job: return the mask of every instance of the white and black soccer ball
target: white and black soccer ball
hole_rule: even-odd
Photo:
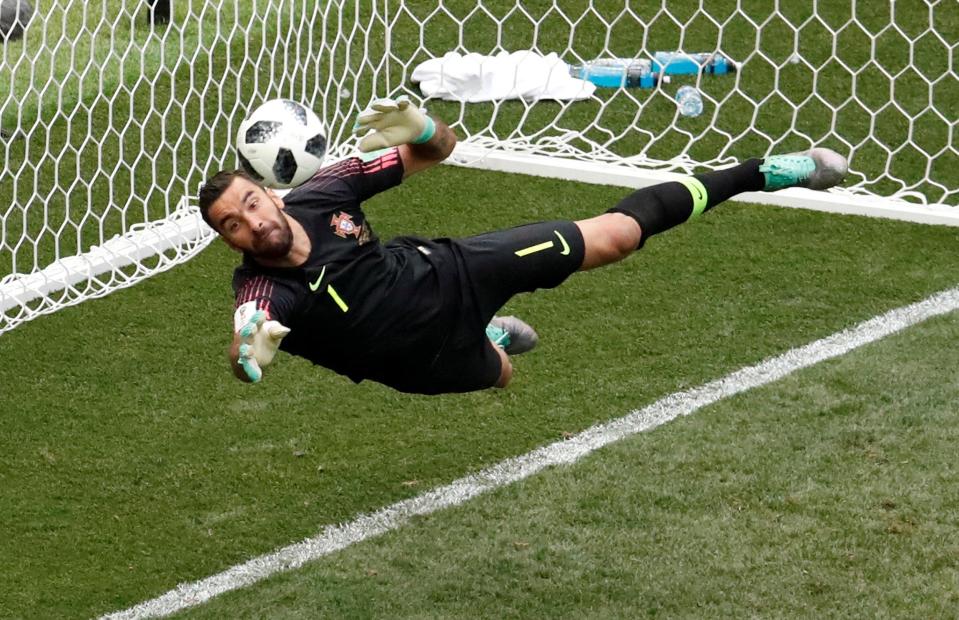
[[[0,0],[0,44],[10,41],[22,38],[25,28],[33,16],[34,10],[28,0]]]
[[[326,152],[327,140],[322,124],[314,112],[301,104],[287,99],[274,99],[259,105],[240,125],[236,141],[238,157],[241,166],[245,171],[268,187],[283,189],[295,187],[309,179],[319,170]]]

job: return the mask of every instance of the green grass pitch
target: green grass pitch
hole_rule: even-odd
[[[283,355],[261,386],[242,385],[231,377],[224,358],[231,324],[229,274],[237,257],[218,243],[190,263],[137,286],[24,325],[3,337],[0,400],[5,422],[0,447],[0,512],[6,516],[0,556],[19,560],[4,564],[0,607],[12,615],[85,616],[117,610],[317,532],[323,525],[342,522],[628,411],[955,284],[959,262],[954,229],[753,206],[724,205],[702,220],[673,230],[621,265],[575,276],[560,288],[518,298],[506,308],[532,321],[543,337],[540,349],[516,360],[516,383],[504,391],[432,398],[402,395],[373,384],[357,385]],[[656,452],[656,468],[637,457],[636,485],[653,473],[678,487],[645,508],[673,526],[674,543],[631,550],[629,558],[649,570],[684,563],[670,544],[694,546],[718,565],[754,556],[787,570],[785,558],[769,555],[770,540],[745,530],[736,544],[708,535],[717,524],[690,514],[686,501],[705,510],[727,465],[708,456],[715,450],[743,470],[728,480],[762,475],[764,482],[752,487],[741,479],[725,499],[748,519],[791,518],[797,508],[784,498],[798,493],[797,502],[837,500],[812,507],[825,527],[816,538],[823,545],[853,536],[847,512],[858,506],[875,520],[888,516],[895,532],[875,532],[873,553],[920,571],[921,560],[882,546],[884,541],[909,541],[948,560],[948,544],[925,530],[926,517],[955,534],[948,514],[912,508],[912,491],[945,506],[953,453],[937,440],[955,432],[955,421],[935,408],[955,385],[947,370],[953,348],[947,335],[916,340],[908,365],[861,354],[852,378],[828,378],[846,390],[848,402],[815,392],[824,402],[766,388],[767,398],[797,411],[787,428],[774,407],[724,404],[611,451],[650,450]],[[379,234],[467,234],[549,216],[580,218],[599,212],[619,198],[623,190],[440,167],[372,200],[367,210]],[[843,463],[855,449],[864,467],[873,452],[908,479],[934,475],[944,483],[866,485],[856,492],[880,499],[839,501],[855,488]],[[883,456],[897,440],[894,431],[868,422],[895,402],[895,416],[935,445],[912,458]],[[590,533],[598,503],[563,507],[568,524],[607,541],[610,555],[620,548],[613,538],[637,524],[614,516]],[[769,468],[771,448],[760,440],[786,442],[799,460],[810,441],[824,467],[798,479],[787,463]],[[325,584],[322,590],[360,615],[390,609],[392,599]],[[535,526],[483,520],[486,499],[454,511],[474,521],[473,536],[484,539],[503,529]],[[548,588],[553,556],[531,552],[520,573]],[[916,384],[917,396],[902,404],[877,373],[906,373],[902,385]],[[577,479],[586,495],[615,495],[606,480],[573,470],[561,475]],[[292,595],[257,597],[224,614],[255,615]],[[837,574],[847,559],[810,548],[805,559]],[[525,604],[521,579],[514,589],[487,584],[504,606]],[[613,566],[579,566],[586,591]],[[720,603],[730,584],[718,577],[698,586]],[[891,580],[906,599],[922,594],[915,582]],[[414,544],[392,557],[402,566],[422,555]],[[509,557],[480,559],[468,543],[461,556],[512,567]],[[604,450],[590,459],[591,467],[617,467]],[[866,418],[842,430],[847,408]],[[777,587],[757,579],[752,597]],[[699,569],[691,564],[686,578],[700,584]],[[887,497],[899,510],[875,508]],[[470,603],[481,611],[489,602],[485,596]],[[538,503],[533,494],[525,501],[534,514]],[[525,482],[524,490],[554,483]],[[367,568],[388,571],[378,560]]]
[[[516,298],[506,309],[532,322],[543,338],[539,349],[515,360],[516,378],[508,390],[427,398],[351,382],[282,354],[262,385],[246,386],[233,379],[224,360],[233,320],[229,277],[238,257],[218,242],[193,261],[129,289],[29,322],[0,337],[0,617],[88,617],[119,610],[344,522],[768,357],[957,284],[959,264],[956,229],[735,204],[660,237],[623,264],[573,277],[559,289]],[[609,617],[952,616],[959,607],[959,559],[956,484],[957,321],[954,313],[595,453],[575,466],[550,471],[315,563],[182,614],[186,617]],[[10,69],[23,43],[9,43],[0,67],[0,123],[50,121],[58,104],[76,110],[76,123],[52,122],[26,140],[6,142],[0,209],[47,196],[43,209],[7,211],[6,231],[28,230],[34,241],[0,253],[0,276],[51,261],[57,252],[45,223],[59,229],[61,253],[72,254],[119,230],[122,218],[156,218],[214,168],[233,164],[228,127],[215,108],[280,94],[252,90],[280,65],[310,93],[325,92],[327,58],[293,59],[291,50],[309,50],[301,34],[271,63],[226,63],[275,40],[272,25],[232,43],[216,38],[211,14],[185,21],[186,3],[173,3],[183,34],[160,43],[131,15],[114,22],[110,37],[136,40],[144,52],[122,63],[110,58],[108,45],[73,50],[93,70],[64,84],[58,100],[44,99]],[[378,234],[466,235],[540,219],[589,217],[607,209],[625,193],[620,189],[441,167],[369,202],[368,215]],[[757,112],[765,136],[740,131],[752,108],[739,96],[724,99],[715,121],[738,140],[707,129],[710,118],[688,119],[655,143],[637,130],[637,100],[617,94],[600,104],[490,107],[433,102],[432,110],[464,127],[508,133],[522,116],[529,132],[555,121],[594,140],[609,137],[590,123],[603,104],[602,124],[619,135],[609,149],[668,158],[681,149],[708,160],[724,145],[732,157],[806,145],[793,129],[818,137],[829,129],[820,101],[792,116],[778,99]],[[553,12],[537,33],[519,11],[511,12],[499,42],[506,48],[569,46],[586,58],[603,50],[632,56],[638,31],[624,19],[606,27],[627,3],[577,0],[562,4],[568,14],[585,14],[574,32]],[[404,75],[397,58],[425,59],[417,28],[437,3],[412,1],[393,25],[393,57],[382,66],[361,62],[382,53],[378,37],[337,48],[331,62],[357,71],[343,77],[359,101],[374,94],[370,75]],[[740,58],[761,50],[741,88],[756,99],[768,91],[774,63],[786,63],[793,41],[783,20],[772,20],[762,34],[739,16],[724,25],[723,49]],[[896,109],[872,116],[851,104],[835,120],[854,143],[871,132],[892,143],[911,130],[914,143],[932,151],[943,148],[955,127],[928,113],[910,128]],[[694,15],[700,2],[668,2],[684,27],[663,17],[644,32],[647,49],[715,46],[716,25]],[[803,30],[799,42],[814,65],[832,50],[827,29],[855,10],[863,29],[881,25],[892,5],[820,1],[822,20]],[[943,44],[928,36],[912,47],[892,31],[877,39],[876,58],[896,72],[907,61],[930,73],[943,63]],[[832,106],[851,95],[842,67],[786,66],[781,92],[801,97],[815,81]],[[61,2],[49,3],[48,42],[67,40],[102,13],[122,15],[125,2],[84,3],[84,18]],[[955,79],[926,88],[914,70],[897,80],[898,101],[909,111],[956,101]],[[769,15],[776,7],[794,24],[808,18],[813,1],[724,0],[708,5],[718,14]],[[916,189],[956,201],[957,158],[946,152]],[[290,25],[308,1],[234,4],[238,21],[259,10],[270,24]],[[669,93],[639,93],[643,129],[673,122]],[[200,83],[228,83],[221,100],[192,97],[174,114],[150,103],[184,98],[189,77]],[[928,22],[927,2],[895,2],[903,33],[916,39]],[[871,47],[862,29],[850,28],[840,37],[837,55],[855,66]],[[858,78],[859,98],[877,107],[890,82],[870,67]],[[461,33],[450,18],[438,14],[423,35],[440,52]],[[957,5],[937,2],[935,26],[947,42],[959,38]],[[48,148],[86,130],[103,137],[31,168]],[[908,148],[890,168],[903,179],[920,180],[927,171]],[[483,47],[493,27],[478,14],[462,32],[464,46]],[[853,167],[871,179],[884,170],[883,152],[867,147]],[[51,50],[36,66],[37,75],[56,74],[70,59]],[[181,49],[204,49],[212,62],[170,66]],[[117,94],[117,105],[78,106],[98,88]],[[133,141],[108,130],[132,116],[143,126]],[[96,216],[67,225],[59,218],[89,201]],[[708,95],[723,100],[730,84],[717,79],[703,85]],[[101,151],[119,154],[112,176],[100,174]],[[530,0],[523,10],[544,15],[554,3]],[[156,171],[171,183],[141,194]],[[476,3],[443,1],[446,10],[462,14]],[[517,5],[511,0],[483,3],[496,13]],[[194,148],[175,148],[182,134],[196,137]],[[872,189],[898,190],[888,179]]]

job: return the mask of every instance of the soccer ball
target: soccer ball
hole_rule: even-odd
[[[268,187],[284,189],[298,186],[313,176],[321,166],[326,151],[327,141],[321,122],[313,111],[297,102],[286,99],[274,99],[259,105],[240,125],[236,141],[238,157],[241,167],[250,175]]]

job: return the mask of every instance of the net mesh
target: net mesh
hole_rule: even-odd
[[[251,2],[178,0],[167,25],[151,25],[148,2],[50,0],[38,3],[21,36],[0,43],[0,149],[5,157],[0,187],[0,333],[40,314],[127,286],[189,258],[213,239],[189,202],[201,182],[214,171],[235,166],[232,138],[245,113],[267,98],[288,97],[309,104],[328,126],[332,161],[350,151],[352,118],[375,96],[421,93],[410,77],[417,65],[451,51],[489,55],[520,50],[553,53],[570,65],[605,57],[652,58],[656,51],[718,52],[740,64],[738,73],[678,76],[660,87],[599,89],[582,101],[499,100],[482,103],[428,100],[429,109],[452,125],[462,140],[498,150],[685,172],[755,156],[824,145],[850,156],[854,165],[847,191],[891,200],[959,205],[959,147],[955,139],[959,78],[954,60],[959,38],[959,4],[955,0],[883,2],[796,0],[676,0],[642,3],[607,0],[438,0],[434,2],[261,0]],[[698,117],[681,117],[672,97],[683,84],[694,84],[703,95],[704,112]]]
[[[460,3],[393,3],[390,12],[390,60],[398,89],[418,93],[409,80],[413,66],[450,51],[493,55],[503,51],[534,50],[542,54],[553,52],[572,65],[600,58],[653,58],[657,51],[717,52],[740,64],[740,72],[723,75],[674,75],[671,82],[654,89],[598,89],[587,101],[563,102],[504,101],[488,103],[430,102],[430,109],[455,121],[454,126],[473,141],[495,148],[688,172],[700,165],[712,166],[772,152],[795,151],[822,144],[852,157],[854,168],[849,187],[854,192],[916,202],[955,205],[959,202],[959,149],[954,139],[957,120],[953,102],[959,94],[959,74],[953,60],[959,41],[959,3],[946,1],[838,2],[760,0],[638,3],[575,0],[560,2],[485,2],[466,8]],[[696,85],[704,99],[704,113],[696,118],[680,116],[673,96],[684,84]]]
[[[333,159],[345,152],[350,120],[357,109],[356,96],[368,99],[379,85],[371,76],[384,48],[373,54],[366,41],[385,38],[378,6],[345,2],[175,2],[169,25],[151,24],[148,2],[52,0],[38,4],[21,37],[0,44],[0,146],[5,162],[0,187],[0,333],[44,313],[125,287],[192,257],[212,240],[213,234],[190,203],[202,181],[216,170],[237,166],[231,139],[248,110],[269,98],[288,97],[312,106],[328,125]]]

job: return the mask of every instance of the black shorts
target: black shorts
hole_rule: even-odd
[[[497,351],[485,334],[485,329],[490,320],[509,299],[519,293],[558,286],[582,266],[585,249],[582,233],[573,221],[553,221],[532,224],[450,241],[460,281],[460,316],[452,325],[445,343],[429,369],[430,385],[417,389],[431,393],[472,391],[492,387],[500,377],[501,363]]]

